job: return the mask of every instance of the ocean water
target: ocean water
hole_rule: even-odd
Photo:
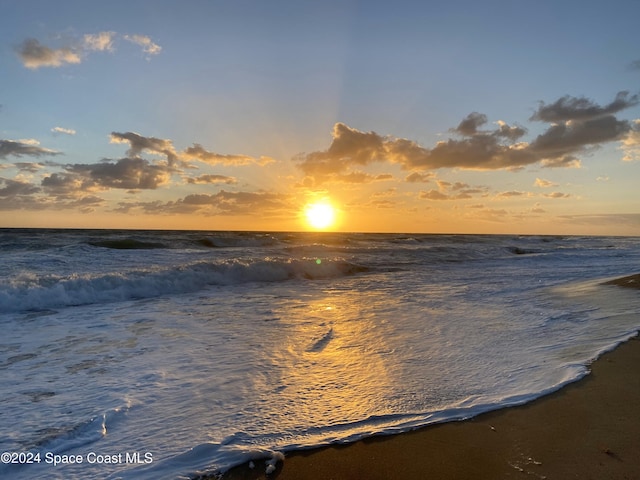
[[[15,478],[74,478],[175,479],[215,473],[250,459],[278,458],[279,453],[407,430],[437,422],[467,418],[485,411],[527,402],[584,376],[592,359],[635,334],[640,327],[638,291],[601,285],[601,281],[640,271],[640,238],[603,237],[197,232],[162,231],[0,230],[1,277],[0,285],[0,452],[16,452],[0,462],[0,476]]]

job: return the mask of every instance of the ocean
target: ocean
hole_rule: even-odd
[[[53,478],[176,479],[221,472],[244,461],[276,458],[291,451],[410,430],[433,423],[468,418],[483,412],[527,402],[585,376],[592,359],[634,335],[640,327],[640,304],[636,290],[600,285],[604,280],[640,272],[640,238],[623,237],[307,233],[2,229],[0,235],[2,273],[0,284],[0,446],[0,476],[21,479]]]

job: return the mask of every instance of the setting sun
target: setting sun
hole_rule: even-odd
[[[331,226],[335,220],[335,210],[333,206],[326,201],[321,201],[309,204],[305,208],[305,216],[308,223],[313,229],[325,229]]]

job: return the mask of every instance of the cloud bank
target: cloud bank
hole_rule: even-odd
[[[486,186],[438,179],[437,170],[521,170],[529,165],[538,168],[567,168],[580,166],[581,156],[605,144],[618,141],[625,160],[640,159],[640,120],[632,121],[618,118],[619,113],[640,103],[638,96],[622,90],[610,103],[601,105],[584,97],[564,96],[551,103],[540,102],[528,121],[545,124],[534,136],[524,126],[499,120],[491,122],[486,114],[473,111],[448,131],[449,138],[427,147],[413,140],[363,131],[340,122],[334,125],[327,149],[296,156],[292,161],[299,169],[302,178],[290,178],[290,187],[325,190],[325,183],[355,190],[358,185],[371,184],[369,196],[356,202],[359,207],[388,208],[418,200],[429,207],[451,203],[457,208],[466,200],[485,198],[487,202],[537,198],[547,202],[564,202],[567,198],[579,199],[580,195],[552,190],[559,185],[545,178],[535,178],[536,193],[509,187],[497,192]],[[17,172],[14,178],[0,177],[0,210],[72,209],[87,213],[99,208],[109,212],[174,215],[185,214],[293,218],[300,209],[300,196],[278,191],[243,191],[239,178],[226,170],[252,166],[259,169],[276,161],[269,157],[218,153],[196,142],[182,149],[176,147],[171,139],[144,135],[130,131],[112,131],[108,142],[125,146],[126,152],[122,158],[103,159],[94,163],[56,163],[48,159],[63,153],[41,146],[36,139],[0,140],[0,167],[4,172],[14,168]],[[86,51],[113,51],[116,34],[111,31],[82,38]],[[474,202],[466,208],[491,221],[507,218],[506,209],[492,209]],[[373,192],[374,182],[404,184],[403,193],[394,185],[382,199]],[[51,129],[52,134],[76,135],[75,130],[58,126]],[[56,54],[45,50],[40,53],[41,62],[52,62]],[[38,160],[9,163],[11,159],[24,157]],[[528,213],[541,214],[545,211],[537,206]],[[167,199],[171,190],[181,193]],[[393,167],[396,173],[387,173]]]
[[[355,172],[360,168],[375,163],[398,164],[402,169],[414,171],[405,179],[410,182],[418,182],[428,180],[423,171],[450,168],[482,170],[516,170],[535,164],[550,168],[576,167],[580,165],[579,155],[583,154],[588,148],[597,147],[613,141],[622,141],[629,151],[640,143],[640,127],[626,120],[619,120],[614,114],[639,104],[638,96],[622,90],[612,102],[603,106],[583,97],[565,96],[550,104],[541,103],[530,119],[551,124],[545,130],[530,141],[522,141],[528,130],[518,125],[510,125],[501,120],[494,122],[496,126],[487,128],[488,120],[487,115],[477,112],[472,112],[450,131],[455,137],[437,143],[433,148],[424,147],[412,140],[381,135],[375,132],[362,132],[343,123],[336,123],[332,133],[332,142],[326,150],[313,152],[299,157],[297,165],[308,178],[307,184],[317,185],[331,181],[339,181],[340,177]]]

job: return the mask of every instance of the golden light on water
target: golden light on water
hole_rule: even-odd
[[[336,211],[329,201],[325,200],[307,204],[304,210],[304,215],[309,226],[314,229],[323,230],[331,227],[334,225],[336,218]]]

